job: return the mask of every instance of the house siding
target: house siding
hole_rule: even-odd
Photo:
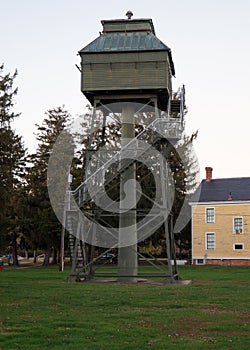
[[[240,265],[250,265],[250,201],[242,203],[238,202],[228,202],[222,203],[211,202],[192,205],[192,260],[195,265],[197,260],[198,259],[204,259],[204,263],[209,264]],[[206,250],[206,233],[214,231],[216,239],[215,250]],[[243,233],[236,234],[233,230],[233,217],[243,217]],[[206,209],[206,208],[215,207],[215,223],[206,223]],[[244,250],[234,250],[234,244],[243,244]]]

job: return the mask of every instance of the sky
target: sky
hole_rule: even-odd
[[[12,73],[17,69],[19,74],[14,83],[18,88],[18,94],[15,100],[15,111],[22,114],[13,125],[17,133],[23,136],[23,141],[29,152],[33,152],[37,145],[35,137],[36,124],[41,124],[48,109],[64,105],[66,110],[75,118],[84,112],[87,101],[80,91],[80,74],[75,65],[81,63],[77,52],[97,37],[102,29],[101,20],[108,19],[126,18],[126,10],[132,10],[134,18],[152,18],[156,32],[156,36],[171,49],[177,77],[173,79],[174,90],[184,83],[186,90],[186,103],[189,111],[186,117],[186,135],[198,130],[198,137],[194,144],[200,167],[201,179],[205,176],[205,166],[213,167],[213,178],[238,177],[250,177],[250,111],[249,107],[250,93],[250,0],[244,0],[142,0],[125,1],[111,0],[102,1],[66,0],[0,0],[0,62],[5,64],[5,73]]]

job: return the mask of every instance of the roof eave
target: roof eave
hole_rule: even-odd
[[[194,202],[190,202],[188,203],[192,206],[193,205],[217,205],[234,204],[242,204],[247,203],[245,204],[250,204],[250,199],[246,199],[248,200],[233,200],[217,201],[216,200],[210,201]]]
[[[160,52],[167,51],[168,53],[168,50],[164,49],[153,49],[155,50],[150,49],[146,49],[140,50],[137,49],[133,50],[123,50],[103,51],[84,51],[80,50],[78,53],[79,55],[88,54],[92,54],[96,53],[98,54],[102,54],[123,53],[140,52],[157,52],[162,51]]]

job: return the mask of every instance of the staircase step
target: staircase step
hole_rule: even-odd
[[[171,113],[175,112],[179,113],[177,112],[180,112],[181,105],[181,101],[179,100],[171,100],[170,107],[170,111]]]

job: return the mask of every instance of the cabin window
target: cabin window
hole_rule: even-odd
[[[240,243],[236,243],[233,245],[233,249],[236,250],[244,250],[244,244]]]
[[[243,233],[243,218],[241,217],[235,217],[233,220],[233,231],[236,235],[237,234]]]
[[[206,250],[215,250],[215,233],[213,232],[207,232],[206,235]]]
[[[206,223],[215,223],[215,208],[206,208]]]

